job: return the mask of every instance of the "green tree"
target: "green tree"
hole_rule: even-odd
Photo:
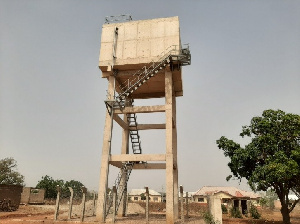
[[[299,199],[300,199],[300,178],[296,180],[295,179],[293,185],[292,190]],[[297,157],[299,162],[300,159],[300,154],[298,151],[298,153]]]
[[[62,180],[55,180],[51,177],[47,175],[43,176],[36,186],[36,188],[43,189],[45,189],[45,198],[56,198],[57,196],[57,186],[60,186],[61,190],[61,196],[62,198],[66,197],[70,197],[70,192],[68,187],[72,187],[74,194],[74,198],[80,198],[83,196],[82,195],[81,187],[85,186],[80,182],[75,180],[66,181]]]
[[[74,194],[74,198],[81,198],[82,196],[82,192],[81,187],[85,187],[84,186],[81,182],[74,180],[70,180],[72,181],[66,181],[66,183],[64,185],[65,190],[69,192],[68,186],[69,188],[70,186],[73,190]],[[70,194],[71,193],[66,194],[69,196]]]
[[[36,186],[36,188],[41,189],[45,189],[45,198],[56,198],[57,194],[57,188],[56,190],[57,185],[64,189],[64,181],[62,180],[55,180],[51,177],[47,175],[45,176],[43,176],[41,180],[40,180]]]
[[[140,196],[141,196],[141,200],[143,201],[146,200],[146,196],[143,192]]]
[[[292,211],[299,200],[295,201],[290,208],[288,196],[290,190],[295,190],[299,187],[298,183],[300,178],[300,116],[295,114],[286,113],[280,110],[265,110],[261,117],[253,117],[249,126],[244,126],[239,136],[252,138],[250,143],[242,147],[237,143],[222,136],[217,142],[218,147],[224,151],[224,155],[230,158],[228,165],[233,175],[239,179],[246,178],[249,184],[253,190],[264,190],[273,189],[276,193],[281,203],[281,212],[283,219],[283,223],[290,224],[290,217],[289,213]]]
[[[24,185],[24,176],[20,174],[17,170],[17,161],[12,158],[5,158],[0,160],[0,184],[19,185]]]

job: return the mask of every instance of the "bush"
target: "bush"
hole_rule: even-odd
[[[227,207],[223,204],[221,204],[222,214],[227,214],[228,212],[228,211]]]
[[[219,222],[214,220],[214,219],[213,215],[209,212],[205,212],[203,215],[203,218],[206,224],[219,224]]]
[[[230,209],[230,213],[231,217],[236,218],[242,218],[242,215],[239,209],[234,207]]]
[[[255,206],[251,204],[250,209],[250,214],[253,219],[259,219],[261,216],[258,211],[256,207]]]

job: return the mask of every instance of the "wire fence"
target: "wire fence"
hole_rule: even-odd
[[[96,208],[97,194],[93,192],[88,192],[85,187],[81,187],[81,191],[75,191],[71,187],[62,189],[57,185],[57,197],[55,203],[54,220],[66,220],[78,219],[82,222],[87,217],[92,217],[96,215]]]

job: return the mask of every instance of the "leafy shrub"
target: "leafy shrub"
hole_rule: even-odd
[[[258,211],[256,207],[255,206],[251,204],[250,209],[250,214],[253,219],[259,219],[261,216]]]
[[[228,211],[227,207],[223,204],[221,204],[222,213],[225,214],[229,213],[228,212]]]
[[[206,224],[219,224],[219,222],[214,220],[214,219],[213,215],[209,212],[205,212],[203,215],[203,218]]]
[[[242,215],[239,209],[235,207],[234,207],[230,209],[230,213],[231,217],[236,218],[242,218]]]

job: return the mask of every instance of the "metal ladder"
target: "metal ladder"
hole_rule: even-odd
[[[139,133],[137,127],[137,118],[135,113],[131,113],[133,114],[127,114],[127,118],[129,129],[130,127],[129,133],[132,145],[132,149],[134,154],[141,154],[142,152],[141,144],[140,139]]]

